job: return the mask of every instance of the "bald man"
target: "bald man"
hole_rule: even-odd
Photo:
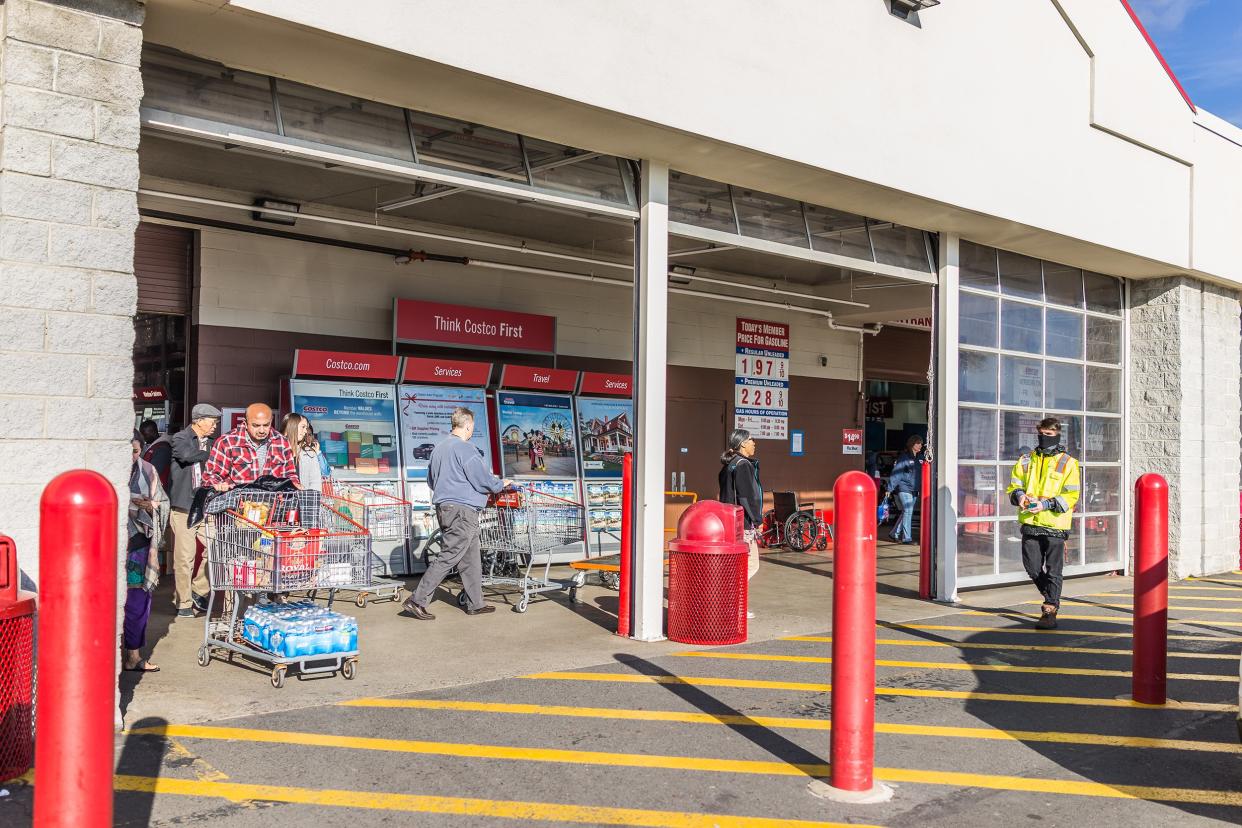
[[[288,479],[301,489],[295,456],[291,446],[280,432],[272,428],[273,412],[267,404],[255,403],[246,408],[245,422],[236,429],[222,436],[213,446],[202,475],[202,485],[212,487],[221,492],[228,491],[237,485],[251,482],[265,475]]]

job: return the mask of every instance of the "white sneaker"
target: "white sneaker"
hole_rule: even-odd
[[[755,615],[753,611],[747,611],[746,615],[747,619],[754,619]]]

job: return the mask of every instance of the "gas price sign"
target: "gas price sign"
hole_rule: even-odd
[[[736,427],[748,430],[755,439],[788,439],[789,381],[789,328],[788,324],[738,318],[736,332],[735,385],[735,411]]]

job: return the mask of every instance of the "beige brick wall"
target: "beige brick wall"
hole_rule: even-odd
[[[142,6],[137,0],[109,0],[93,6],[29,0],[9,0],[0,7],[0,438],[0,531],[16,538],[24,576],[38,582],[38,501],[43,485],[62,471],[84,467],[99,470],[115,483],[123,498],[129,467],[128,441],[133,426],[131,357],[136,290],[132,268],[138,174],[138,110],[142,89],[139,66]]]

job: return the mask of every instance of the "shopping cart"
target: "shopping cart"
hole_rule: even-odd
[[[327,504],[334,510],[361,523],[371,535],[370,555],[373,575],[376,570],[387,572],[390,565],[377,550],[384,550],[390,562],[392,549],[399,549],[398,558],[404,562],[411,525],[411,504],[395,495],[371,487],[331,481],[323,483],[323,496]],[[404,582],[387,578],[373,577],[369,586],[360,589],[344,588],[337,592],[353,594],[355,606],[365,608],[369,602],[401,600]]]
[[[214,651],[225,651],[230,661],[236,654],[271,666],[271,684],[280,689],[291,665],[303,674],[340,673],[348,680],[356,676],[358,649],[301,656],[284,656],[264,650],[245,639],[241,615],[247,595],[327,590],[330,596],[339,588],[366,589],[371,581],[369,534],[363,526],[331,507],[317,491],[272,492],[236,489],[212,500],[207,507],[205,533],[208,574],[212,589],[206,614],[204,639],[197,656],[200,667],[209,666]],[[220,617],[212,618],[217,591],[224,594]]]
[[[480,514],[480,545],[483,568],[483,586],[514,586],[521,596],[513,610],[519,613],[526,612],[531,595],[568,589],[572,586],[572,580],[562,582],[550,579],[550,569],[554,552],[567,546],[582,543],[584,535],[584,508],[582,504],[524,488],[493,496]],[[457,596],[459,606],[467,605],[464,591]],[[532,576],[532,569],[543,566],[542,577]]]

